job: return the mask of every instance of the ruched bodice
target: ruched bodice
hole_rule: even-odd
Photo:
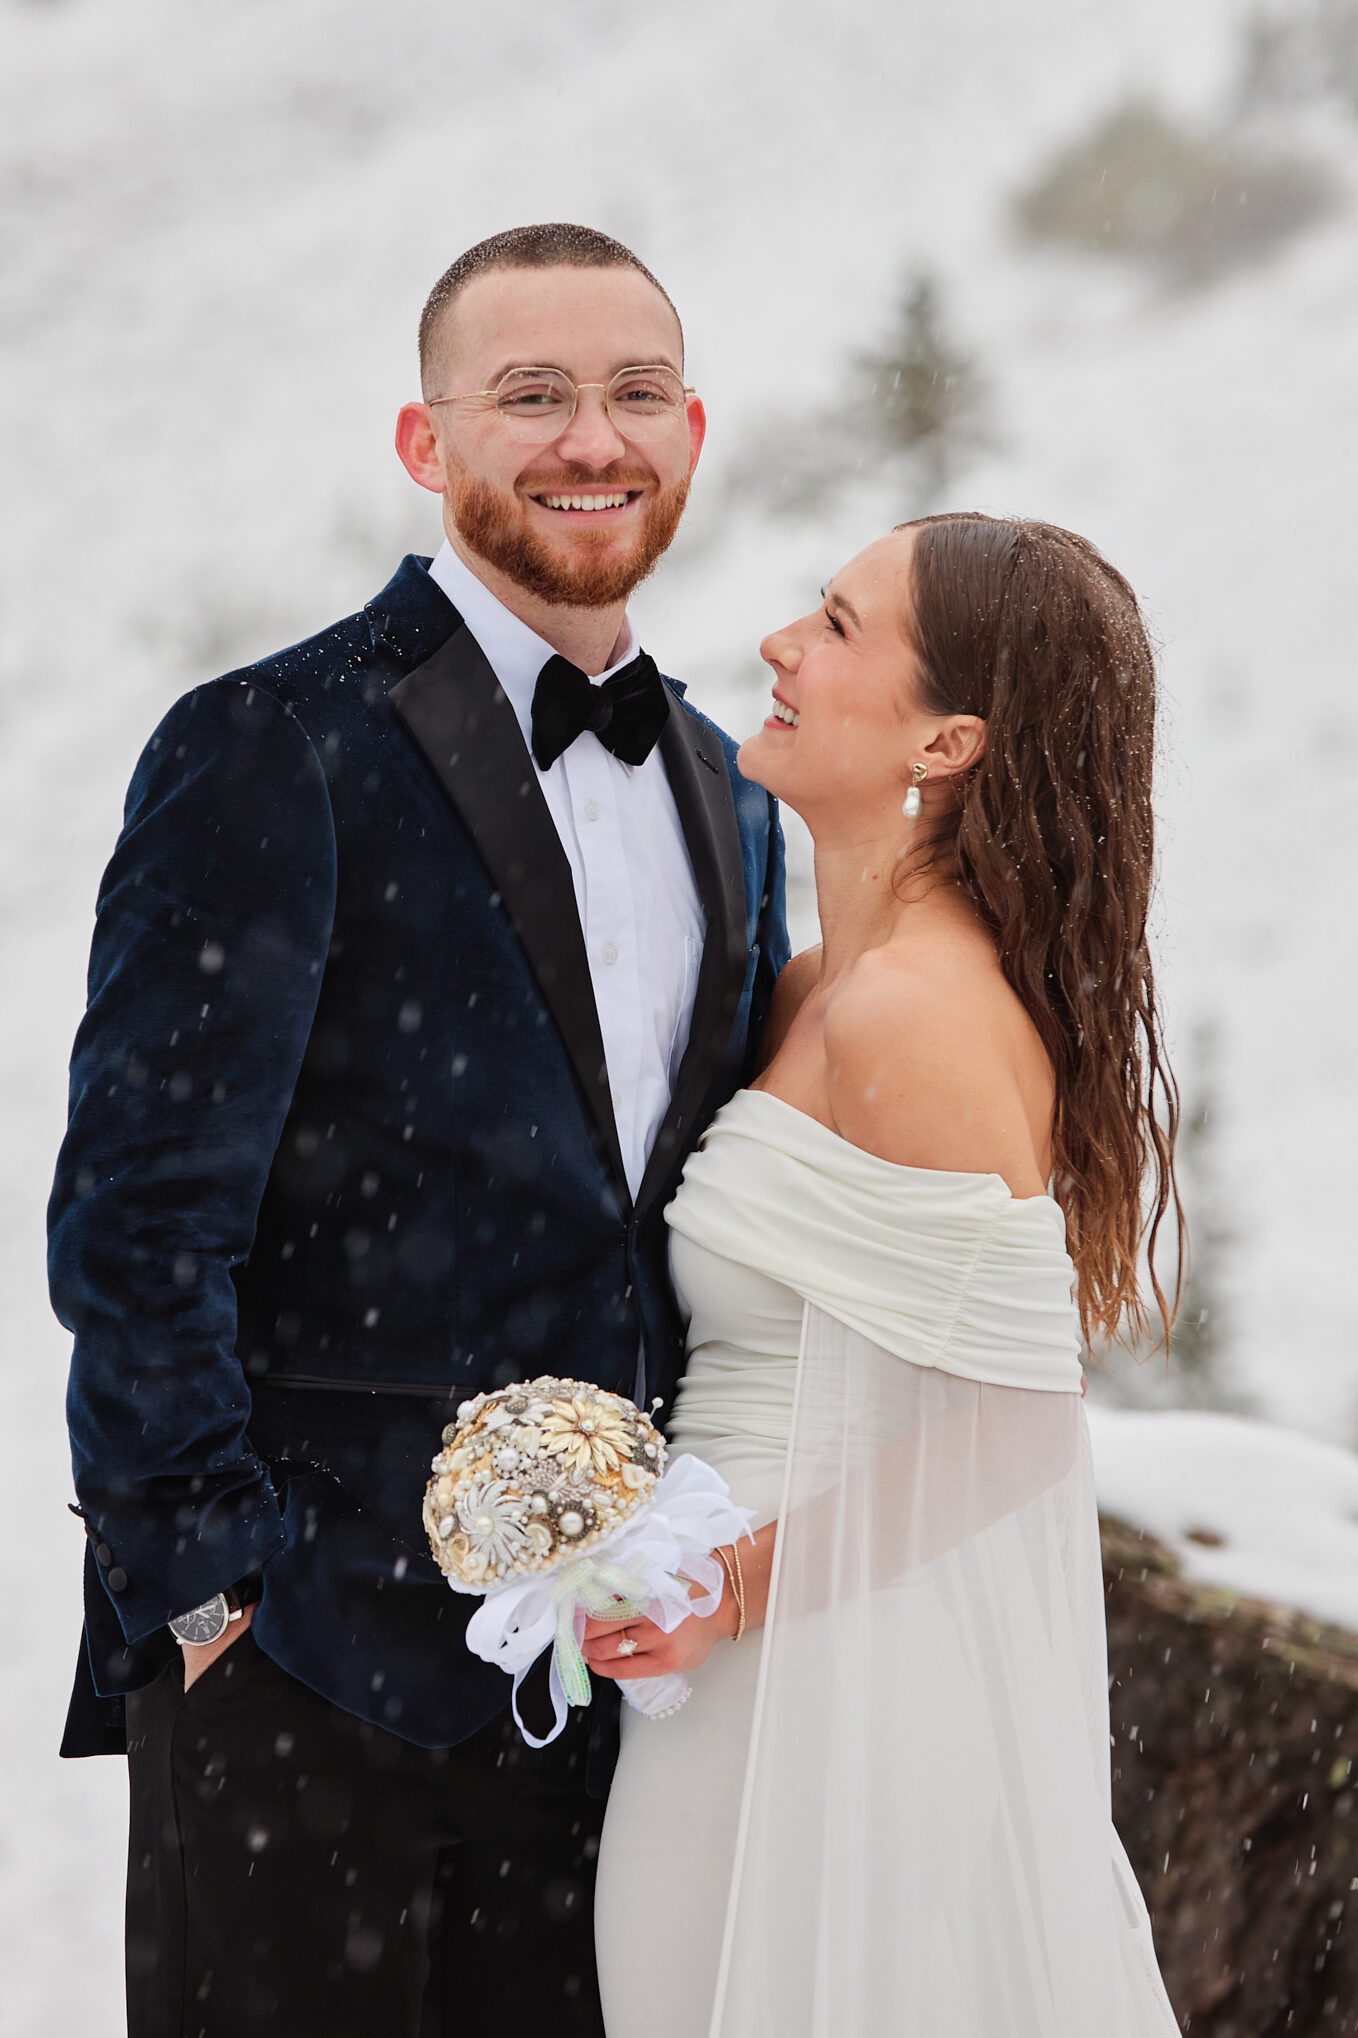
[[[999,1176],[935,1171],[896,1165],[849,1144],[830,1129],[766,1092],[745,1090],[717,1114],[667,1213],[675,1285],[690,1316],[690,1364],[677,1412],[690,1421],[702,1352],[719,1323],[728,1370],[738,1347],[765,1359],[781,1337],[783,1358],[795,1361],[802,1302],[810,1303],[903,1359],[975,1381],[1052,1391],[1079,1391],[1081,1376],[1079,1324],[1062,1212],[1052,1197],[1015,1199]],[[741,1282],[696,1259],[694,1251],[745,1268],[754,1279]]]

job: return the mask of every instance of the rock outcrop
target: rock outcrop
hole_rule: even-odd
[[[1110,1658],[1114,1816],[1148,1901],[1164,1976],[1184,2033],[1202,2038],[1358,2038],[1358,1637],[1298,1614],[1185,1580],[1173,1552],[1147,1535],[1105,1517],[1103,1539]]]

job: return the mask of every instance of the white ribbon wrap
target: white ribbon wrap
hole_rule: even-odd
[[[504,1669],[513,1679],[512,1710],[526,1742],[536,1748],[553,1741],[565,1726],[568,1703],[589,1704],[591,1686],[581,1650],[587,1617],[606,1620],[648,1618],[668,1634],[690,1615],[709,1617],[720,1604],[724,1570],[713,1549],[750,1534],[750,1511],[733,1504],[727,1483],[701,1459],[684,1454],[672,1462],[644,1506],[618,1530],[577,1557],[491,1585],[467,1626],[467,1644],[479,1657]],[[549,1682],[555,1722],[543,1740],[532,1736],[519,1715],[516,1696],[529,1668],[549,1645],[553,1650]],[[676,1708],[690,1693],[687,1678],[677,1673],[658,1678],[618,1680],[623,1697],[645,1716],[657,1717]],[[481,1590],[449,1580],[455,1591]],[[703,1589],[691,1595],[690,1583]]]

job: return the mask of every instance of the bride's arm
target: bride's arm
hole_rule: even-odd
[[[621,1680],[660,1676],[675,1671],[691,1672],[701,1665],[720,1642],[734,1639],[740,1624],[739,1609],[728,1575],[718,1611],[704,1618],[688,1617],[668,1636],[648,1619],[616,1624],[587,1620],[583,1654],[592,1673]],[[738,1560],[745,1607],[745,1632],[764,1626],[778,1524],[771,1523],[740,1543],[738,1551],[727,1545],[723,1553],[734,1572]],[[619,1658],[617,1644],[624,1637],[636,1643],[636,1649]]]
[[[788,1523],[796,1552],[797,1600],[802,1612],[830,1604],[844,1588],[846,1508],[853,1524],[848,1567],[860,1589],[888,1588],[1026,1507],[1068,1476],[1079,1447],[1078,1399],[1072,1394],[976,1383],[916,1368],[829,1319],[818,1319],[825,1343],[803,1361],[817,1369],[808,1390],[820,1407],[830,1448],[822,1475],[815,1471],[816,1441],[802,1447],[800,1477],[812,1476],[812,1495],[796,1502]],[[622,1679],[696,1670],[721,1640],[735,1638],[740,1609],[728,1574],[720,1606],[713,1616],[689,1618],[668,1635],[649,1621],[588,1624],[584,1653],[592,1671]],[[723,1553],[741,1580],[747,1631],[765,1625],[778,1522]],[[616,1647],[623,1629],[635,1647],[620,1658]]]

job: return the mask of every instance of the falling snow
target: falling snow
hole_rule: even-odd
[[[907,270],[927,268],[986,381],[995,427],[954,492],[979,506],[1041,514],[1088,532],[1131,574],[1164,645],[1162,978],[1175,1039],[1215,1028],[1232,1262],[1232,1380],[1276,1424],[1348,1444],[1358,1415],[1350,1300],[1354,945],[1327,874],[1355,867],[1350,478],[1358,468],[1358,287],[1353,210],[1341,208],[1262,267],[1177,296],[1114,264],[1020,247],[1005,227],[1012,198],[1092,114],[1138,90],[1214,118],[1234,91],[1239,10],[1227,0],[1143,0],[1116,10],[1079,0],[965,0],[939,11],[867,0],[546,10],[522,0],[479,11],[422,0],[255,0],[204,12],[161,0],[0,0],[0,345],[7,359],[0,426],[9,462],[0,654],[4,707],[5,1168],[0,1223],[11,1385],[4,1700],[11,1768],[0,1915],[6,2015],[25,2038],[115,2038],[119,2017],[123,1779],[116,1764],[54,1762],[77,1640],[81,1531],[71,1519],[62,1416],[66,1340],[46,1313],[40,1215],[62,1121],[65,1053],[78,1016],[93,900],[135,755],[169,701],[198,679],[306,634],[372,595],[405,549],[433,550],[437,524],[390,452],[392,416],[414,385],[414,327],[425,288],[456,252],[499,226],[564,213],[632,241],[679,302],[712,429],[684,537],[637,607],[646,643],[728,727],[750,729],[764,709],[758,638],[812,603],[827,573],[896,514],[885,495],[849,491],[821,521],[771,525],[723,487],[756,425],[832,403],[847,361],[878,342]],[[1267,1574],[1244,1508],[1233,1432],[1172,1431],[1176,1476],[1201,1507],[1172,1502],[1133,1416],[1098,1417],[1099,1460],[1113,1500],[1172,1541],[1204,1526],[1223,1544],[1184,1543],[1186,1561],[1328,1595],[1353,1536],[1285,1438],[1272,1461],[1299,1514]],[[1303,106],[1293,120],[1353,181],[1358,125]],[[622,157],[602,104],[645,133]],[[811,931],[804,848],[798,838],[797,928]],[[221,957],[201,954],[205,997]]]

